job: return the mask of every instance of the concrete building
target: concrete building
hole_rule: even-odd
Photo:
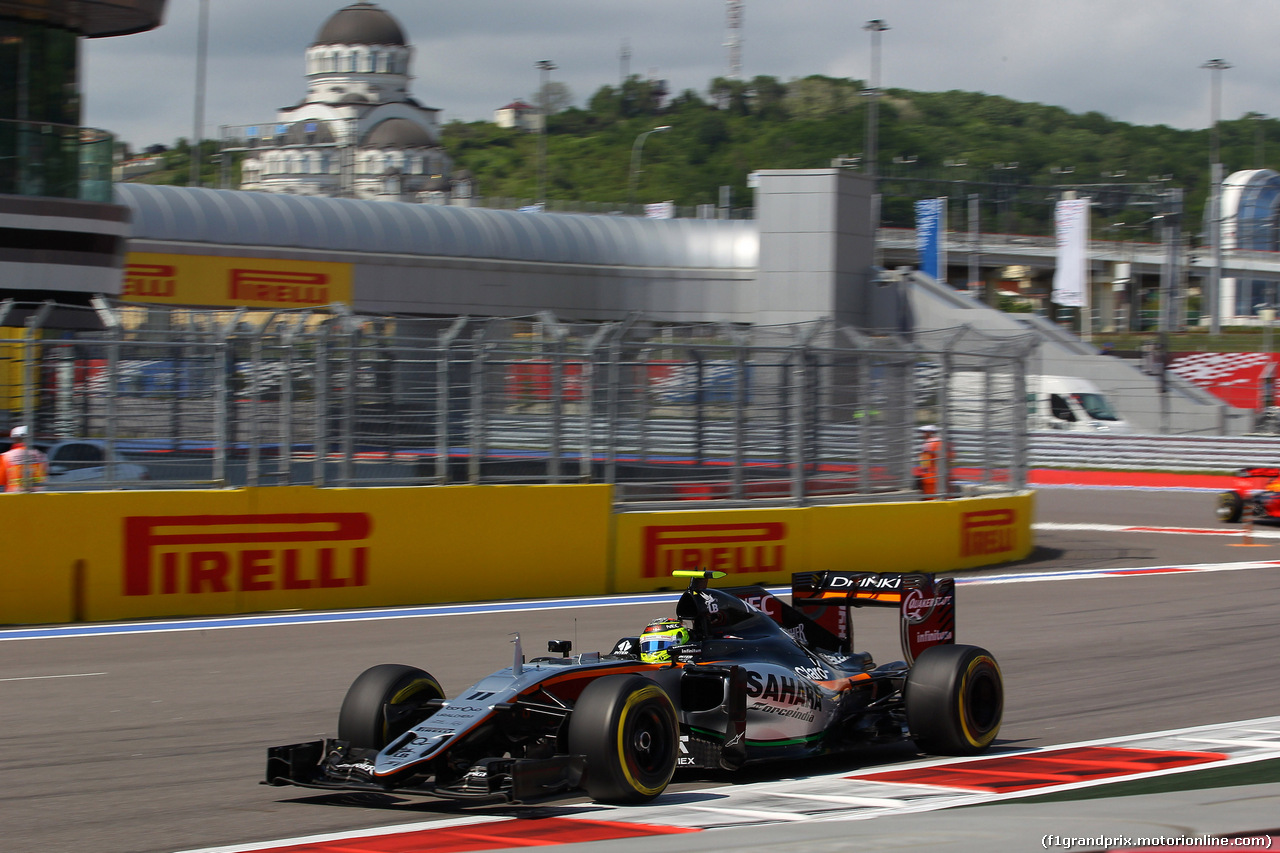
[[[538,108],[518,99],[494,112],[494,122],[498,127],[510,129],[515,128],[531,132],[539,131],[543,123],[543,119]]]

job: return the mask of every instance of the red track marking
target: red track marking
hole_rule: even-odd
[[[1224,760],[1228,757],[1220,753],[1164,751],[1110,747],[1079,747],[956,763],[932,767],[885,772],[848,778],[903,784],[918,784],[996,793],[1003,793],[1125,776]]]
[[[1230,489],[1237,479],[1230,475],[1209,475],[1132,471],[1077,471],[1058,469],[1033,469],[1028,472],[1029,485],[1065,485],[1145,487],[1154,489],[1167,488],[1183,488]]]
[[[1185,568],[1175,567],[1159,567],[1161,568],[1141,569],[1130,569],[1118,570],[1108,573],[1115,574],[1131,575],[1148,574],[1165,574],[1187,572],[1195,570]]]
[[[453,853],[501,848],[534,847],[693,832],[698,829],[557,818],[518,819],[367,837],[337,839],[270,848],[271,853],[421,853],[428,850],[432,853]]]

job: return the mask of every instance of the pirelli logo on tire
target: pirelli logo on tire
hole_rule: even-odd
[[[336,512],[228,515],[136,516],[124,517],[123,593],[127,596],[138,596],[320,589],[340,587],[363,587],[369,585],[369,540],[373,521],[367,513]]]
[[[641,572],[642,578],[669,577],[672,571],[702,569],[740,574],[788,571],[787,554],[788,527],[784,521],[765,522],[670,525],[647,525],[643,527]]]
[[[1010,508],[965,512],[960,515],[960,557],[967,557],[997,554],[1014,550],[1016,543],[1016,527],[1017,511]]]

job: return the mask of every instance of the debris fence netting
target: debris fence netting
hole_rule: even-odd
[[[766,327],[723,324],[665,325],[639,320],[585,323],[544,315],[514,318],[360,316],[337,304],[320,311],[211,310],[97,301],[91,307],[0,302],[0,395],[6,427],[26,423],[39,444],[78,443],[75,453],[51,462],[50,490],[80,471],[75,488],[210,488],[299,484],[345,486],[535,483],[611,483],[619,502],[813,503],[903,499],[918,496],[919,425],[936,423],[953,449],[940,463],[955,489],[1020,490],[1026,482],[1025,373],[1035,343],[1030,335],[994,338],[964,327],[898,336],[873,336],[825,322]]]

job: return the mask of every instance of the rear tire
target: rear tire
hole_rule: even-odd
[[[972,755],[985,751],[995,739],[1001,725],[1003,710],[1003,689],[1000,668],[990,653],[980,647],[960,645],[942,645],[926,648],[909,672],[904,691],[907,719],[912,739],[923,752],[944,755]]]
[[[382,664],[367,669],[351,685],[342,704],[339,716],[337,736],[354,747],[380,750],[427,717],[429,700],[444,698],[444,693],[438,682],[429,674],[419,668],[397,664]]]
[[[673,776],[677,761],[679,730],[674,704],[663,688],[653,681],[640,676],[617,675],[597,679],[586,687],[575,705],[569,721],[568,742],[569,752],[586,756],[585,788],[592,799],[604,803],[639,803],[652,800],[664,791]]]
[[[1239,494],[1233,491],[1226,491],[1219,494],[1216,510],[1216,514],[1219,521],[1227,523],[1240,522],[1243,512],[1243,501]]]

